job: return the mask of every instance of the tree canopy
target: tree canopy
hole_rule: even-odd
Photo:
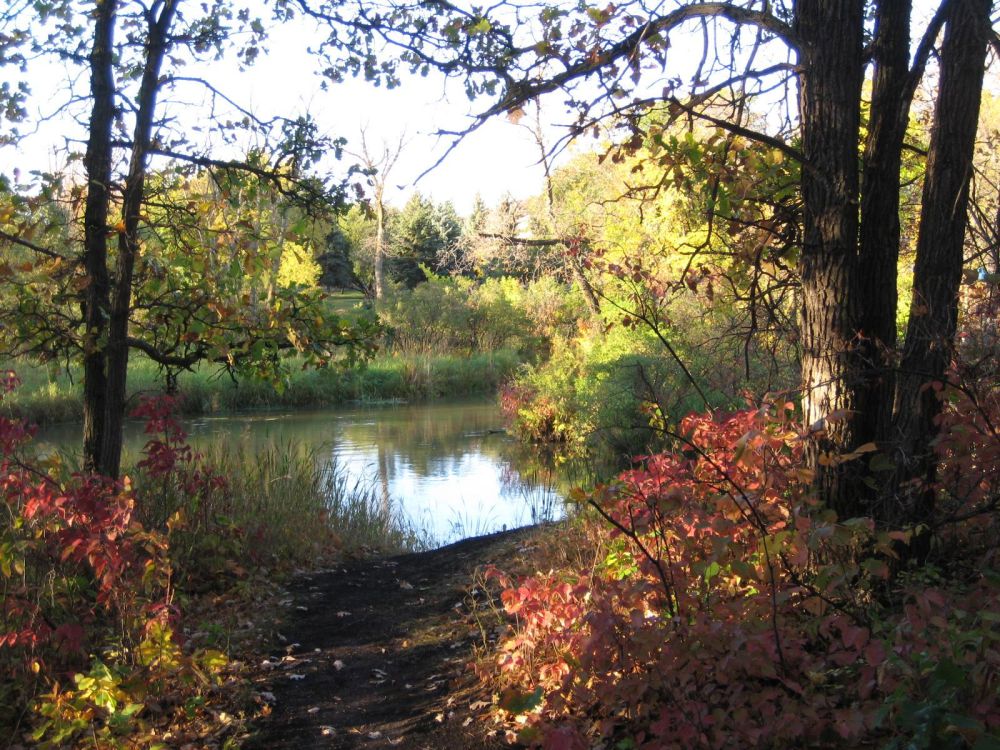
[[[17,3],[5,12],[0,63],[18,68],[24,80],[3,89],[6,120],[27,120],[23,102],[40,64],[53,59],[75,68],[62,110],[82,122],[85,144],[69,144],[69,161],[79,161],[80,173],[42,175],[34,193],[7,192],[2,209],[5,295],[6,352],[77,358],[83,363],[85,466],[113,477],[119,473],[128,353],[136,349],[169,370],[188,367],[206,358],[232,369],[276,376],[281,350],[297,350],[315,362],[327,361],[339,346],[359,355],[372,345],[368,332],[327,313],[316,296],[298,291],[290,265],[307,233],[305,223],[343,205],[346,183],[310,172],[322,156],[339,156],[343,142],[324,136],[307,116],[257,117],[200,74],[204,64],[229,56],[245,68],[255,62],[268,31],[256,8],[221,1],[197,6],[170,0],[145,5],[124,0],[101,0],[91,10],[65,0],[52,3]],[[202,118],[190,112],[189,96],[206,102]],[[19,136],[12,126],[5,137]]]
[[[946,378],[954,343],[976,126],[988,48],[995,43],[989,0],[941,0],[925,22],[911,3],[886,0],[803,0],[799,2],[675,2],[659,7],[636,1],[603,7],[590,4],[503,2],[475,10],[434,3],[333,4],[316,0],[296,0],[297,8],[335,26],[325,50],[340,62],[332,74],[357,71],[389,85],[398,85],[402,70],[463,76],[469,95],[492,97],[477,123],[496,115],[518,117],[537,98],[557,92],[575,117],[566,137],[575,138],[609,125],[617,134],[614,153],[633,153],[657,137],[658,123],[680,121],[711,126],[721,134],[712,141],[690,139],[656,158],[671,161],[675,176],[699,174],[710,231],[753,232],[764,252],[779,250],[794,262],[801,287],[800,347],[804,422],[821,438],[808,458],[827,500],[846,516],[868,509],[883,518],[926,515],[933,500],[901,491],[906,479],[932,472],[929,446],[939,405],[929,384]],[[923,170],[912,300],[904,338],[897,341],[896,314],[903,153],[918,146],[906,141],[910,110],[920,83],[932,74],[938,79]],[[740,181],[738,175],[752,168],[751,154],[759,166],[789,161],[798,164],[790,206],[759,192],[756,178]],[[870,476],[856,464],[835,459],[871,442],[888,451],[899,469],[890,481]],[[871,79],[870,100],[863,94],[866,75]],[[745,149],[749,141],[766,149]]]

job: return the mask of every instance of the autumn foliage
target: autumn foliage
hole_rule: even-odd
[[[520,740],[554,750],[603,748],[901,747],[924,748],[996,747],[1000,740],[1000,567],[995,542],[1000,487],[996,397],[941,388],[947,403],[936,448],[941,463],[934,491],[939,499],[930,561],[917,565],[907,549],[918,528],[884,529],[867,518],[839,519],[816,502],[801,455],[810,436],[797,429],[790,403],[778,403],[727,414],[693,415],[683,420],[672,452],[644,457],[641,467],[621,474],[617,482],[578,498],[598,511],[585,516],[586,533],[603,548],[603,563],[592,569],[556,569],[514,582],[493,571],[506,586],[502,602],[517,626],[498,654],[497,673],[504,687],[500,704]],[[868,444],[852,454],[826,460],[867,462],[873,473],[893,470],[892,459]]]
[[[117,481],[91,474],[62,475],[58,467],[28,459],[24,451],[34,432],[21,422],[0,417],[0,501],[5,512],[0,527],[0,701],[0,727],[18,725],[42,746],[113,746],[142,728],[145,704],[170,692],[175,700],[190,698],[213,679],[211,675],[225,662],[221,654],[212,651],[184,652],[179,639],[168,534],[147,529],[135,519],[136,497],[128,480]],[[142,464],[151,476],[180,476],[192,494],[218,485],[218,478],[187,467],[193,456],[171,428],[168,403],[148,401],[137,412],[148,421],[151,436]],[[15,388],[17,379],[8,372],[2,381],[5,393]]]

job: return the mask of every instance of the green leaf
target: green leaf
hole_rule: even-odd
[[[712,578],[718,575],[721,570],[721,566],[716,562],[711,562],[706,568],[704,574],[704,579],[706,583],[710,583]]]
[[[468,34],[471,36],[486,34],[491,30],[492,26],[488,19],[482,18],[468,28]]]
[[[516,715],[526,713],[541,704],[544,693],[542,687],[538,685],[532,693],[523,693],[515,688],[510,688],[506,690],[501,694],[498,704],[504,710]]]

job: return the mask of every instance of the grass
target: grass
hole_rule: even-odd
[[[410,551],[427,547],[427,540],[403,518],[395,504],[382,496],[375,486],[353,481],[331,459],[321,459],[318,452],[295,444],[280,444],[253,453],[218,446],[203,456],[200,464],[226,479],[225,487],[198,500],[182,490],[183,476],[164,481],[135,471],[138,515],[146,527],[170,531],[171,557],[182,588],[190,592],[221,586],[254,570],[287,570],[299,566],[314,566],[321,560],[346,553]]]
[[[514,351],[502,350],[493,353],[468,356],[446,355],[425,355],[404,357],[380,356],[363,368],[348,370],[333,368],[303,370],[293,359],[290,364],[291,372],[283,388],[277,389],[269,383],[248,378],[235,382],[216,368],[205,365],[179,375],[178,388],[184,398],[183,409],[188,415],[275,408],[333,406],[356,402],[417,401],[492,394],[519,366],[519,358]],[[21,380],[21,386],[4,400],[1,408],[7,413],[40,425],[81,420],[82,416],[81,381],[79,369],[57,370],[26,361],[0,363],[0,369],[14,369]],[[147,359],[135,356],[130,364],[128,384],[131,401],[139,394],[161,392],[163,379],[156,365]]]

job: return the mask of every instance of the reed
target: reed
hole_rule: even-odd
[[[288,378],[278,387],[271,383],[249,378],[234,381],[208,364],[180,374],[178,384],[185,414],[192,415],[278,408],[314,407],[399,400],[414,401],[493,394],[519,368],[520,360],[514,351],[502,350],[473,356],[443,355],[382,356],[362,368],[345,370],[335,367],[304,370],[292,359]],[[28,361],[0,362],[0,369],[14,369],[23,384],[0,405],[5,414],[20,417],[39,425],[76,421],[82,419],[81,378],[77,368],[56,370]],[[147,359],[136,356],[130,364],[128,379],[130,403],[140,395],[160,392],[163,386],[163,378],[156,365]]]
[[[129,472],[135,477],[138,517],[149,528],[170,530],[171,556],[180,583],[187,590],[221,586],[233,575],[241,576],[252,570],[276,570],[317,565],[320,561],[354,553],[394,553],[427,547],[426,536],[409,524],[391,499],[383,497],[374,484],[351,479],[332,458],[298,444],[282,443],[251,452],[220,445],[201,455],[196,465],[226,479],[223,489],[194,497],[184,489],[184,475],[165,481],[145,475],[141,469]]]

